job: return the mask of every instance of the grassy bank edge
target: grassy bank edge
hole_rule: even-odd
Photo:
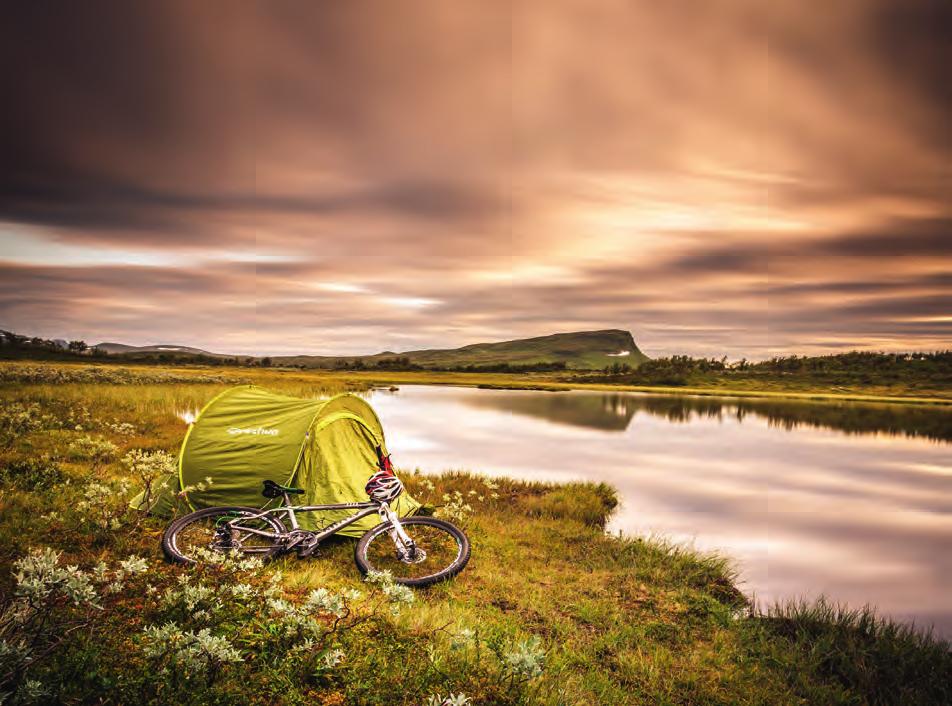
[[[163,365],[108,362],[101,363],[81,362],[59,362],[20,359],[16,360],[0,360],[0,370],[5,367],[34,366],[65,369],[80,368],[122,369],[132,371],[151,371],[167,373],[199,373],[212,374],[234,382],[249,381],[267,384],[264,379],[284,378],[290,382],[324,383],[352,390],[363,390],[372,387],[400,385],[420,385],[470,387],[505,390],[630,392],[674,396],[699,396],[744,399],[763,399],[823,402],[849,402],[870,404],[952,406],[952,390],[946,395],[895,395],[873,394],[856,391],[830,391],[825,388],[791,389],[781,390],[730,387],[721,385],[695,386],[632,385],[617,383],[598,383],[569,380],[549,373],[476,373],[433,371],[344,371],[272,367],[262,368],[192,365]],[[20,382],[4,383],[0,378],[0,384],[29,384]]]
[[[452,373],[429,372],[425,373],[338,373],[323,373],[329,376],[339,375],[342,379],[358,381],[374,385],[423,385],[473,387],[488,389],[555,391],[584,390],[610,392],[636,392],[665,395],[714,396],[728,398],[758,398],[818,401],[930,405],[943,406],[952,405],[952,397],[892,396],[845,392],[799,391],[794,390],[786,391],[747,389],[738,389],[726,387],[677,387],[591,383],[561,382],[544,378],[515,375]]]

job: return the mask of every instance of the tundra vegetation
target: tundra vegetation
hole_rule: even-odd
[[[609,536],[603,528],[618,500],[610,487],[594,484],[553,485],[489,478],[456,469],[430,476],[403,469],[408,488],[430,511],[464,525],[473,543],[473,561],[455,581],[412,592],[380,574],[363,581],[352,564],[352,540],[332,541],[312,560],[282,559],[265,565],[233,556],[214,558],[197,569],[165,563],[158,542],[166,521],[129,510],[128,501],[142,486],[158,483],[171,466],[185,429],[176,412],[198,408],[226,385],[250,381],[300,396],[324,395],[368,385],[362,377],[273,369],[138,368],[41,363],[1,363],[0,379],[0,703],[46,703],[477,704],[739,703],[910,704],[952,703],[952,655],[948,642],[878,617],[871,609],[848,610],[822,600],[756,610],[736,587],[730,561],[655,539]]]
[[[512,341],[467,346],[449,350],[421,350],[402,354],[384,353],[361,357],[299,356],[264,357],[216,355],[191,349],[159,346],[109,353],[101,347],[89,347],[84,341],[49,341],[0,330],[0,359],[87,362],[138,366],[141,370],[124,374],[146,379],[148,366],[201,366],[221,377],[234,377],[230,369],[272,367],[288,370],[311,370],[345,382],[359,375],[365,384],[378,383],[467,384],[496,387],[561,389],[580,387],[645,390],[676,393],[835,398],[952,403],[952,351],[894,353],[858,351],[816,356],[777,356],[760,361],[702,358],[680,355],[650,359],[639,350],[629,332],[618,330],[577,332]],[[74,369],[71,375],[101,376],[103,365]],[[164,383],[174,381],[166,372]],[[206,373],[212,382],[216,375]]]

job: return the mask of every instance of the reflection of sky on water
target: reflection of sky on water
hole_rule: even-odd
[[[757,413],[710,414],[711,399],[704,402],[707,411],[673,423],[668,415],[641,403],[619,404],[618,394],[522,392],[406,386],[395,394],[375,393],[373,402],[387,429],[389,445],[399,465],[431,471],[459,468],[526,479],[607,481],[618,489],[623,502],[609,529],[634,534],[658,534],[705,549],[720,549],[737,558],[745,587],[761,601],[822,594],[855,606],[869,603],[894,616],[935,624],[941,633],[952,636],[952,551],[952,447],[945,443],[899,435],[844,433],[835,429],[800,426],[790,430]],[[605,414],[623,418],[624,426],[603,420]]]

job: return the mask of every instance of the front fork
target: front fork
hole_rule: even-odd
[[[387,503],[381,503],[378,511],[382,522],[390,522],[392,527],[389,531],[389,533],[396,547],[397,552],[401,559],[413,559],[416,554],[416,547],[413,541],[402,527],[398,513],[394,512]]]

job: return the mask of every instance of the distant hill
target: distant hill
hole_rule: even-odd
[[[630,332],[618,329],[562,333],[545,336],[492,343],[477,343],[453,349],[426,349],[394,353],[389,351],[367,356],[280,356],[272,358],[275,364],[293,365],[322,368],[339,367],[361,361],[366,365],[374,365],[383,360],[401,358],[425,368],[456,368],[468,366],[487,366],[500,365],[521,366],[564,363],[567,368],[580,369],[601,369],[614,363],[625,364],[635,368],[648,358],[637,346]]]
[[[114,342],[105,342],[87,347],[83,342],[59,343],[0,331],[0,357],[47,355],[65,355],[108,356],[134,361],[167,361],[208,363],[294,366],[307,368],[414,367],[445,369],[505,367],[530,369],[534,366],[588,370],[600,370],[613,364],[626,365],[633,369],[649,359],[640,351],[630,332],[618,329],[564,333],[492,343],[478,343],[452,349],[424,349],[397,353],[388,351],[362,356],[277,356],[264,358],[216,353],[188,346],[168,344],[137,346]],[[73,350],[72,343],[81,344],[80,348]]]
[[[203,355],[217,357],[228,357],[223,354],[212,353],[201,349],[186,346],[159,344],[160,345],[138,346],[133,346],[120,343],[106,342],[95,345],[95,347],[109,354],[133,354],[144,353],[196,355]]]

